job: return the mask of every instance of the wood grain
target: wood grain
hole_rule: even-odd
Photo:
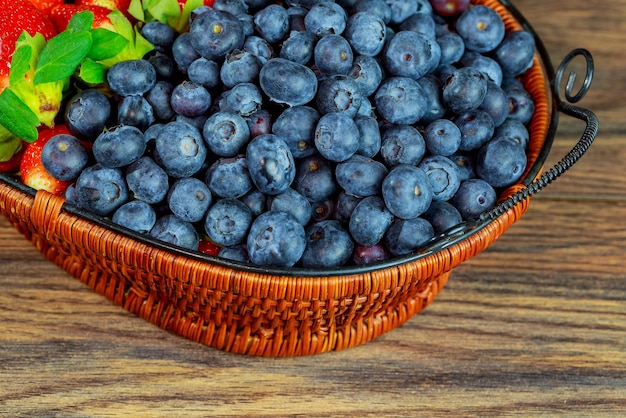
[[[623,46],[626,35],[626,2],[518,0],[514,3],[538,31],[556,64],[572,48],[585,47],[593,53],[597,67],[593,87],[581,104],[595,111],[601,120],[600,134],[587,154],[563,176],[535,197],[527,214],[487,250],[454,270],[446,287],[431,306],[399,328],[361,347],[306,358],[268,359],[239,356],[205,347],[161,330],[119,308],[45,260],[3,217],[0,223],[0,416],[360,416],[622,416],[626,406],[626,143],[626,89],[626,51]],[[581,134],[582,124],[563,115],[548,166],[555,163],[571,148]]]

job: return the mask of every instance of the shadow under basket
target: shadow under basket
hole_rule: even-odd
[[[580,158],[592,143],[599,127],[594,113],[571,104],[581,99],[589,87],[593,71],[593,61],[586,50],[573,50],[555,73],[544,47],[532,28],[512,5],[505,1],[477,0],[472,4],[483,4],[496,10],[503,18],[507,31],[526,29],[536,37],[535,63],[521,80],[535,102],[536,110],[529,127],[528,167],[520,182],[501,192],[497,207],[474,222],[464,224],[441,236],[436,237],[418,253],[373,265],[326,270],[288,269],[271,269],[228,261],[175,247],[129,231],[69,204],[62,198],[43,191],[36,192],[10,176],[0,174],[0,212],[50,260],[116,304],[164,329],[215,348],[242,354],[264,356],[296,356],[341,350],[365,343],[399,326],[430,304],[446,283],[453,268],[487,248],[527,211],[531,196],[564,172]],[[539,175],[554,138],[560,112],[585,121],[587,126],[579,142],[555,167]],[[576,96],[571,93],[574,75],[570,74],[566,89],[566,104],[558,91],[563,71],[571,59],[582,54],[587,61],[587,73],[583,87]]]

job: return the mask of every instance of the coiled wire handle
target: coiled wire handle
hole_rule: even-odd
[[[557,110],[572,117],[582,120],[587,124],[580,139],[570,152],[553,167],[532,182],[525,188],[513,194],[489,211],[482,214],[480,218],[481,221],[493,220],[530,196],[540,191],[574,165],[590,147],[597,134],[599,126],[597,116],[589,110],[573,105],[583,98],[589,89],[593,78],[594,66],[592,55],[585,49],[580,48],[572,51],[566,56],[558,67],[552,88],[557,98]],[[582,56],[587,64],[585,78],[579,91],[573,94],[574,84],[577,76],[575,72],[570,72],[564,91],[564,99],[561,93],[560,88],[564,72],[574,58]]]

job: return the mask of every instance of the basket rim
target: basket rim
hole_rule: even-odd
[[[395,257],[382,261],[360,266],[345,266],[321,269],[315,269],[300,267],[277,267],[263,266],[226,259],[179,247],[123,227],[68,202],[63,202],[62,211],[85,220],[116,233],[149,246],[198,261],[237,271],[241,273],[252,273],[258,275],[311,278],[318,277],[342,277],[369,274],[424,259],[457,244],[470,239],[497,219],[491,218],[464,222],[439,235],[434,237],[419,250],[407,255]],[[540,172],[551,150],[558,124],[558,114],[555,96],[550,89],[549,94],[549,122],[545,138],[535,161],[527,170],[526,174],[517,185],[528,186]],[[532,26],[509,0],[494,0],[502,5],[520,25],[534,37],[536,53],[541,69],[551,88],[555,75],[555,71],[548,52],[539,36]],[[12,176],[0,172],[0,182],[16,189],[25,194],[34,198],[38,191],[22,183]]]

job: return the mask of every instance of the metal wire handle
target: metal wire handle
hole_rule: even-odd
[[[587,124],[580,139],[570,152],[553,167],[531,183],[525,188],[513,194],[489,211],[482,214],[479,220],[492,220],[503,214],[528,197],[537,193],[574,165],[590,147],[596,137],[599,127],[598,118],[592,111],[573,105],[582,99],[588,91],[592,81],[594,70],[594,63],[590,52],[583,48],[579,48],[572,51],[566,56],[558,67],[552,88],[557,99],[557,110],[565,114],[581,120]],[[579,91],[573,94],[574,84],[577,76],[575,72],[570,72],[568,77],[563,96],[560,89],[564,72],[574,58],[581,56],[586,60],[586,71],[585,78]]]

